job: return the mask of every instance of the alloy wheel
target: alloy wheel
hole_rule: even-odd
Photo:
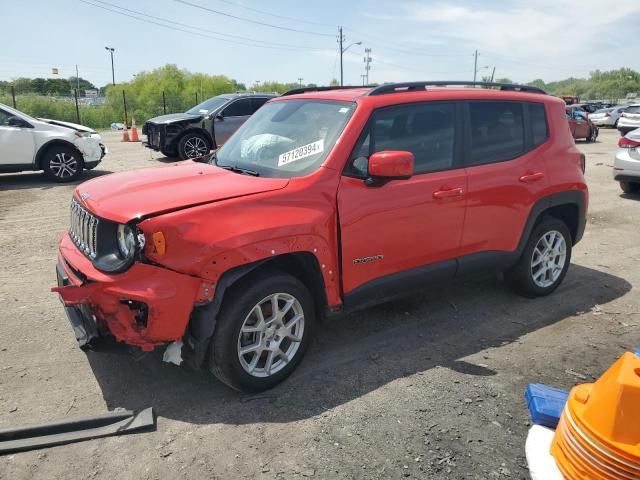
[[[54,175],[59,178],[68,178],[74,176],[78,170],[78,163],[74,156],[64,152],[59,152],[49,161],[49,168]]]
[[[275,293],[263,299],[254,306],[244,320],[238,336],[237,347],[237,352],[240,363],[246,372],[255,377],[269,377],[281,370],[293,359],[300,347],[303,338],[305,323],[305,316],[300,302],[292,295],[285,293]]]
[[[567,255],[567,246],[564,236],[556,230],[552,230],[545,233],[538,241],[533,251],[531,262],[531,274],[534,282],[538,287],[545,288],[552,286],[559,278],[565,266]]]
[[[204,155],[208,153],[209,149],[207,144],[201,137],[195,136],[188,139],[184,144],[184,150],[186,157],[190,158],[199,157]]]

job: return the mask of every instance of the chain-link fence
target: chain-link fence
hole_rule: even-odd
[[[199,103],[220,93],[207,94],[203,92],[191,94],[169,94],[163,91],[147,95],[133,94],[116,88],[109,91],[107,96],[78,96],[74,94],[64,95],[15,94],[15,91],[0,93],[0,103],[11,106],[31,116],[83,124],[91,128],[100,129],[110,128],[113,123],[126,123],[130,126],[133,117],[139,127],[147,120],[156,116],[172,113],[184,112]]]

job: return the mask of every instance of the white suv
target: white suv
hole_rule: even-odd
[[[0,103],[0,172],[16,172],[28,170],[43,170],[50,179],[59,182],[74,181],[85,169],[95,168],[107,152],[106,147],[102,144],[100,135],[90,128],[71,123],[45,119],[37,119]]]
[[[635,129],[640,128],[640,104],[634,104],[629,106],[628,106],[622,114],[618,121],[617,128],[622,136],[626,135],[626,134]]]
[[[618,146],[618,150],[615,156],[613,173],[614,177],[620,184],[622,190],[626,193],[640,193],[640,127],[620,139]]]

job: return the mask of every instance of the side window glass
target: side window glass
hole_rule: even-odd
[[[223,112],[223,117],[248,116],[252,114],[251,98],[244,98],[235,101],[225,108]]]
[[[529,106],[529,116],[531,125],[533,145],[536,147],[544,143],[548,137],[548,128],[546,118],[544,104],[531,103]]]
[[[1,109],[0,110],[0,126],[7,126],[8,124],[8,119],[13,115],[11,115],[7,112]]]
[[[434,103],[394,107],[383,109],[375,113],[372,133],[373,137],[373,147],[371,153],[390,150],[400,150],[409,151],[414,154],[414,170],[416,174],[431,172],[447,169],[453,167],[455,131],[455,106],[451,103]]]
[[[253,98],[251,99],[252,103],[252,114],[260,108],[261,106],[265,104],[268,99],[269,98]]]
[[[508,160],[512,159],[524,153],[525,149],[523,114],[523,104],[515,102],[469,102],[471,140],[470,165],[478,165]]]

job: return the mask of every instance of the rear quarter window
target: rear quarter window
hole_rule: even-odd
[[[546,117],[545,108],[543,104],[532,103],[528,104],[529,112],[529,117],[533,146],[536,147],[545,143],[548,138],[548,127]]]

